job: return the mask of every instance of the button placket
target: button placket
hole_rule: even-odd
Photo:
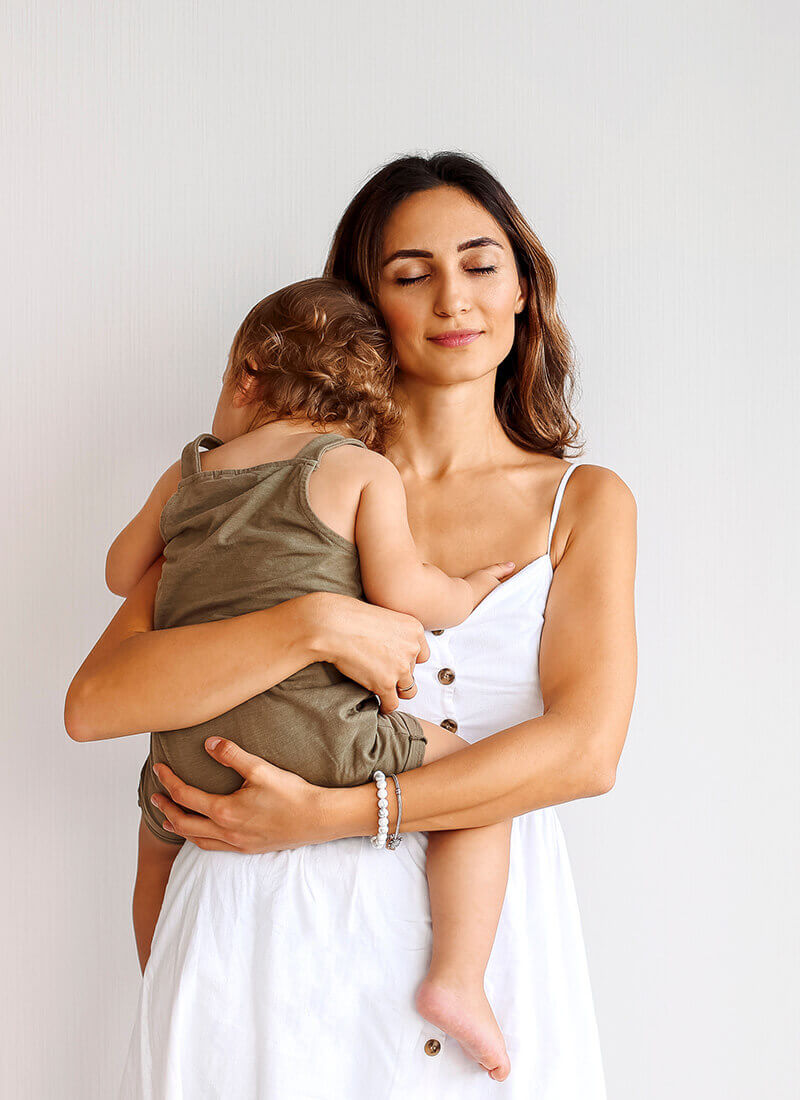
[[[436,671],[436,677],[441,689],[440,699],[441,715],[439,722],[446,729],[450,729],[453,733],[457,727],[455,716],[455,686],[458,678],[451,647],[449,637],[445,634],[441,639],[437,654],[439,665]]]

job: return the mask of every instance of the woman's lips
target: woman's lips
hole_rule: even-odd
[[[471,343],[483,333],[476,331],[463,331],[447,333],[437,337],[428,338],[433,342],[446,347],[460,347]]]

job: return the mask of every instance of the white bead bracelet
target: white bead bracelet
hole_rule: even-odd
[[[370,838],[373,846],[377,849],[385,849],[388,835],[388,804],[386,778],[384,772],[376,771],[373,776],[377,789],[378,811],[378,822],[377,833]]]

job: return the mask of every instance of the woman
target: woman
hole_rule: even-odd
[[[515,1100],[602,1100],[605,1089],[579,917],[556,804],[610,790],[630,719],[636,674],[634,605],[636,503],[624,482],[606,468],[562,460],[578,428],[567,404],[573,380],[570,341],[557,313],[555,268],[511,199],[482,165],[457,153],[402,158],[379,171],[355,196],[336,231],[325,273],[345,278],[380,308],[398,356],[397,393],[405,413],[404,428],[389,453],[404,479],[413,534],[425,559],[458,576],[489,560],[513,559],[520,567],[459,627],[424,635],[415,619],[324,592],[234,619],[153,633],[152,604],[160,567],[152,568],[112,621],[69,688],[65,718],[71,736],[82,741],[185,726],[218,715],[316,660],[326,660],[379,695],[384,711],[400,705],[458,732],[471,747],[401,776],[405,842],[393,853],[373,850],[366,837],[376,829],[373,784],[338,791],[316,788],[224,741],[207,751],[245,777],[240,791],[215,797],[159,773],[171,796],[158,803],[185,843],[174,863],[146,966],[121,1096],[132,1097],[342,1098],[467,1099],[494,1095],[495,1084],[457,1046],[415,1014],[412,1001],[430,951],[430,920],[424,870],[426,832],[514,819],[508,890],[485,983],[512,1058],[504,1095]]]

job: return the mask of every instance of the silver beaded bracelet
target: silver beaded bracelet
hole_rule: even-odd
[[[373,776],[377,789],[378,811],[378,826],[376,835],[370,837],[372,846],[378,849],[385,849],[388,833],[388,805],[386,781],[385,773],[377,770]]]

